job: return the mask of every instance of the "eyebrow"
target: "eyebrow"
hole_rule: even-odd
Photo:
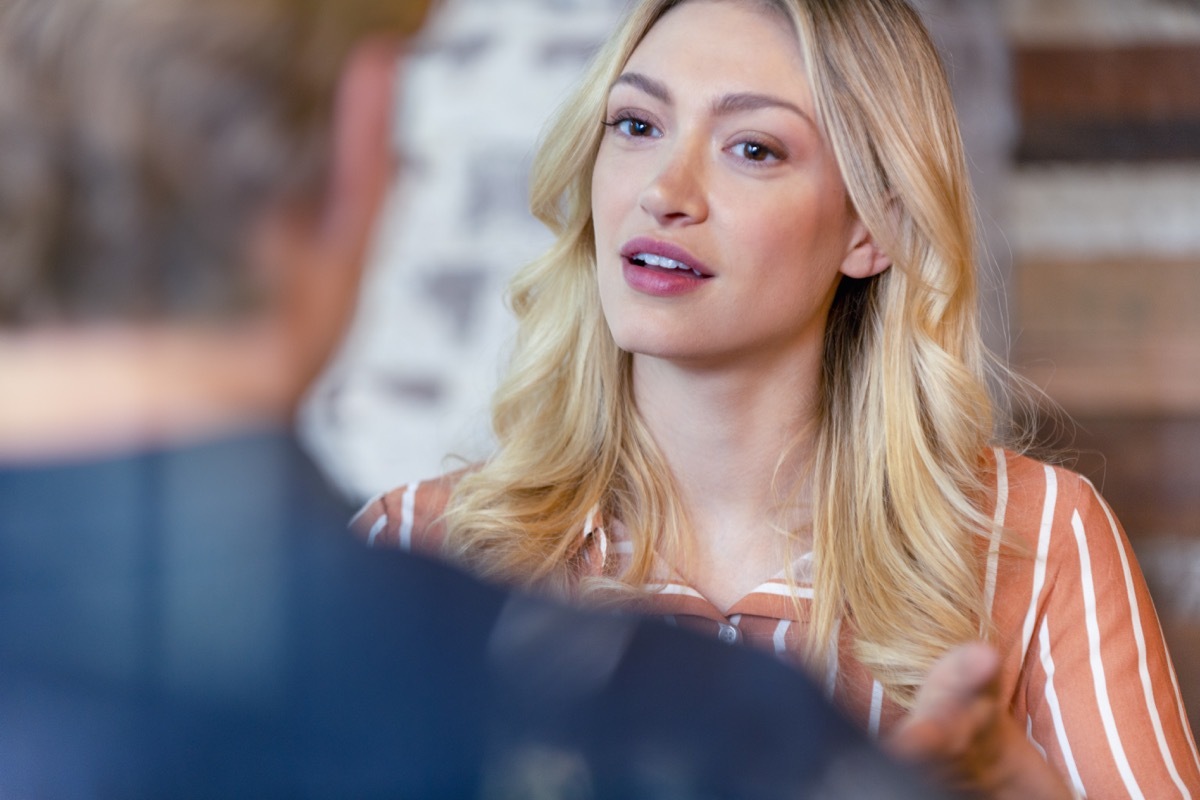
[[[807,112],[792,102],[772,95],[752,92],[739,92],[725,95],[717,99],[712,106],[712,113],[717,116],[722,116],[768,108],[780,108],[791,111],[802,118],[815,128],[815,122]],[[612,86],[629,85],[666,104],[673,104],[673,99],[666,85],[659,81],[637,72],[622,73],[614,82]]]
[[[640,73],[632,72],[622,73],[613,83],[613,88],[619,85],[629,85],[668,105],[673,102],[670,92],[664,84]]]

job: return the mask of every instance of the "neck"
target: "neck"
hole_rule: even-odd
[[[716,371],[697,371],[659,360],[634,357],[634,390],[639,412],[668,463],[698,535],[703,535],[704,520],[724,520],[720,527],[727,532],[731,524],[743,529],[750,520],[793,528],[808,523],[806,509],[784,504],[803,495],[805,468],[810,458],[817,397],[817,361],[807,369],[797,369],[794,361],[786,368],[766,370],[752,366]]]
[[[286,421],[296,397],[288,383],[277,336],[266,326],[243,323],[222,326],[130,325],[62,329],[0,334],[0,371],[5,385],[0,397],[0,456],[11,459],[79,456],[110,453],[159,444],[199,439],[227,432]]]
[[[788,559],[811,547],[811,525],[806,468],[810,458],[817,396],[817,367],[797,370],[794,359],[788,369],[735,368],[718,371],[693,371],[663,361],[634,357],[634,386],[638,410],[671,470],[688,523],[689,542],[684,551],[673,556],[674,566],[700,591],[720,608],[726,610],[755,586],[779,572]],[[780,531],[787,531],[801,540],[790,546]]]

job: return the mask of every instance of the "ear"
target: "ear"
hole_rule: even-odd
[[[401,38],[380,36],[368,39],[358,45],[346,59],[333,109],[329,171],[316,233],[324,247],[343,251],[342,255],[352,260],[360,261],[369,242],[375,220],[393,176],[394,157],[391,139],[391,123],[394,114],[396,73],[403,48]]]
[[[891,266],[891,259],[876,243],[874,238],[863,223],[856,219],[852,224],[849,248],[845,258],[840,268],[841,273],[852,278],[867,278],[879,274]]]
[[[328,174],[322,191],[311,207],[286,206],[264,215],[257,242],[261,265],[268,271],[272,327],[278,340],[279,358],[286,366],[296,397],[316,378],[341,339],[357,304],[360,282],[379,213],[393,177],[393,151],[391,131],[401,39],[372,38],[358,45],[346,59],[332,110]]]

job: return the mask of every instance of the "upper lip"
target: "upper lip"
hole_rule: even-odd
[[[710,277],[714,274],[706,265],[681,246],[647,237],[637,237],[627,242],[620,250],[620,255],[625,259],[630,259],[640,254],[651,254],[677,261],[685,264],[705,277]]]

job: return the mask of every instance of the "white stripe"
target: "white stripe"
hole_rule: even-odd
[[[378,518],[369,531],[367,543],[369,547],[373,547],[379,534],[385,529],[389,519],[385,513]]]
[[[1198,749],[1192,734],[1191,726],[1187,722],[1189,718],[1187,711],[1184,705],[1178,681],[1172,661],[1168,656],[1167,663],[1177,703],[1177,711],[1179,715],[1179,719],[1183,721],[1183,725],[1186,741],[1190,743],[1191,754],[1196,764],[1197,771],[1200,771],[1200,759],[1197,755]]]
[[[1046,490],[1038,542],[1038,546],[1031,597],[1023,628],[1021,661],[1022,665],[1032,639],[1037,613],[1038,603],[1045,579],[1047,561],[1051,530],[1057,495],[1057,476],[1049,465],[1044,465]]]
[[[594,524],[595,515],[598,511],[598,506],[594,505],[588,512],[583,528],[582,537],[585,543],[589,535],[597,531]],[[606,566],[607,560],[608,541],[606,533],[601,527],[598,531],[598,535],[600,555],[600,568],[602,569]],[[591,562],[590,553],[587,553],[588,564]]]
[[[1046,677],[1045,696],[1051,715],[1060,750],[1075,792],[1081,796],[1087,796],[1075,762],[1063,721],[1061,708],[1054,685],[1055,667],[1053,661],[1047,620],[1043,620],[1040,631],[1040,655],[1042,667]]]
[[[1046,753],[1044,748],[1036,739],[1033,734],[1032,725],[1032,717],[1027,714],[1027,729],[1026,731],[1027,739],[1033,746],[1044,760],[1046,760]]]
[[[742,614],[736,614],[731,616],[729,620],[731,625],[735,627],[738,627],[742,618]]]
[[[410,550],[415,512],[415,498],[420,481],[408,485],[403,493],[401,507],[401,522],[399,532],[399,547],[404,550]]]
[[[1133,797],[1143,797],[1142,793],[1133,774],[1120,738],[1107,689],[1107,681],[1103,662],[1094,583],[1085,531],[1077,509],[1073,514],[1072,524],[1079,553],[1082,589],[1084,598],[1085,618],[1089,647],[1089,658],[1092,671],[1095,695],[1109,747],[1127,792]]]
[[[1034,738],[1032,730],[1032,717],[1027,714],[1027,739],[1034,748],[1040,755],[1044,761],[1048,761],[1046,752],[1043,746]],[[1069,789],[1073,800],[1086,800],[1085,796],[1080,789],[1072,785]]]
[[[792,592],[786,584],[770,582],[762,583],[752,591],[751,594],[763,594],[793,598]],[[814,598],[814,592],[812,586],[797,586],[795,589],[795,597],[810,600]]]
[[[1105,513],[1115,545],[1120,557],[1133,624],[1133,631],[1138,653],[1139,674],[1142,682],[1143,693],[1154,730],[1156,741],[1168,770],[1182,797],[1191,800],[1191,793],[1184,784],[1177,770],[1169,745],[1166,740],[1157,704],[1155,700],[1153,686],[1148,667],[1146,643],[1140,616],[1140,611],[1130,566],[1116,523],[1109,509],[1089,482],[1097,501]]]
[[[825,692],[829,699],[833,699],[836,689],[839,667],[839,654],[841,617],[835,620],[831,633],[831,639],[828,649],[828,658],[826,667]]]
[[[880,725],[882,707],[883,689],[880,683],[876,680],[873,684],[868,732],[871,738],[878,738]]]
[[[993,522],[993,529],[989,546],[986,570],[985,599],[985,619],[991,618],[997,578],[999,549],[1003,527],[1005,520],[1008,492],[1007,465],[1005,453],[1001,448],[995,448],[997,480],[996,493],[996,505]]]
[[[777,625],[773,637],[773,643],[776,654],[781,655],[787,653],[786,638],[786,634],[793,621],[786,619],[781,619]]]

